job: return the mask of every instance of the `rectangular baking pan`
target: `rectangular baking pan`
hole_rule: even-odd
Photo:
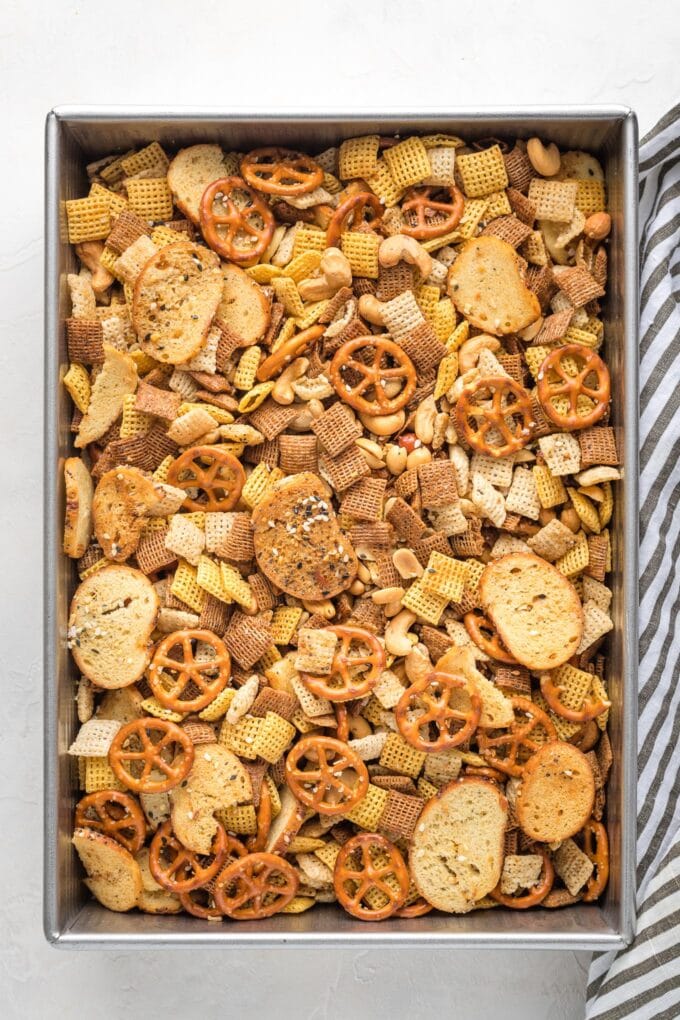
[[[44,609],[45,759],[44,931],[48,940],[60,947],[247,945],[346,946],[370,945],[611,950],[630,942],[634,926],[636,799],[638,479],[637,323],[638,303],[637,242],[637,127],[635,115],[626,107],[578,107],[342,113],[234,113],[219,109],[99,108],[59,107],[48,114],[46,128],[45,495],[45,586]],[[605,166],[613,228],[609,251],[610,278],[605,321],[606,356],[612,373],[612,419],[625,466],[612,527],[614,632],[610,635],[609,686],[612,705],[610,732],[615,757],[608,790],[607,822],[611,847],[611,879],[602,904],[523,912],[498,908],[461,916],[436,915],[371,924],[355,920],[334,905],[324,905],[300,916],[282,915],[262,922],[216,924],[189,917],[110,913],[88,897],[70,841],[76,788],[67,749],[77,729],[74,695],[75,670],[64,644],[68,607],[77,579],[73,565],[60,553],[63,522],[63,460],[71,451],[70,408],[60,381],[67,367],[64,319],[69,314],[66,275],[75,265],[64,231],[63,201],[86,194],[85,162],[157,140],[169,150],[208,140],[239,151],[278,143],[315,153],[343,138],[370,133],[423,133],[438,131],[459,133],[467,139],[495,136],[528,138],[535,134],[569,148],[581,148],[599,155]]]

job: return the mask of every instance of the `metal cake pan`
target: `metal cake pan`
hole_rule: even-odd
[[[221,109],[93,108],[68,106],[51,110],[46,121],[45,484],[45,591],[44,602],[45,778],[44,928],[47,939],[59,947],[208,946],[373,946],[612,950],[630,942],[634,928],[636,800],[638,483],[638,409],[637,122],[628,107],[545,107],[343,113],[235,113]],[[556,910],[512,911],[501,908],[460,916],[435,915],[371,924],[358,921],[331,904],[298,916],[283,915],[259,922],[214,924],[190,917],[111,913],[88,897],[70,840],[76,791],[67,749],[78,727],[73,694],[74,668],[64,642],[68,607],[77,579],[74,567],[61,553],[63,514],[63,460],[71,453],[70,412],[61,379],[67,366],[64,320],[69,313],[66,275],[75,263],[64,233],[63,201],[86,194],[85,163],[111,151],[124,151],[156,139],[168,149],[210,140],[241,151],[263,145],[282,144],[316,152],[343,138],[363,133],[456,132],[469,139],[493,136],[526,138],[536,134],[570,148],[582,148],[599,155],[605,166],[613,228],[609,250],[610,278],[605,320],[606,354],[612,376],[612,419],[625,466],[612,527],[614,628],[609,645],[610,732],[615,760],[609,783],[607,821],[611,850],[611,877],[604,901]]]

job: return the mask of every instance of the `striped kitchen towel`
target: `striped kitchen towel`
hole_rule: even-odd
[[[680,108],[679,104],[642,140],[640,149],[641,307],[640,374],[640,481],[641,497],[638,803],[637,875],[637,920],[635,941],[624,951],[594,956],[590,967],[586,1015],[589,1020],[620,1020],[624,1018],[666,1020],[680,1017],[680,688],[680,571],[676,570],[680,557],[680,414]]]

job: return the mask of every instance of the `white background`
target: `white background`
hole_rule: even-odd
[[[162,951],[67,954],[48,947],[41,933],[41,443],[43,192],[43,121],[48,108],[60,103],[212,105],[274,109],[278,106],[346,109],[499,104],[626,103],[637,110],[642,134],[679,98],[677,10],[672,2],[613,0],[519,2],[392,0],[241,1],[147,0],[83,3],[4,0],[0,17],[0,111],[4,125],[0,166],[0,408],[2,413],[0,567],[4,599],[0,669],[2,675],[0,757],[0,1011],[5,1018],[158,1017],[347,1018],[451,1016],[489,1020],[557,1020],[582,1017],[588,956],[574,953],[535,954],[356,951]]]

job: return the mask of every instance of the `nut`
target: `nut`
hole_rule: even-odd
[[[392,559],[395,568],[402,578],[407,579],[419,578],[425,570],[411,549],[403,548],[399,548],[393,554]]]
[[[355,445],[359,448],[369,466],[373,470],[380,470],[384,467],[383,458],[383,448],[377,442],[361,437],[355,441]]]
[[[371,593],[371,598],[376,605],[386,605],[392,602],[399,601],[404,597],[405,589],[401,587],[393,586],[386,588],[380,589]]]
[[[361,421],[365,428],[371,433],[378,436],[389,436],[399,431],[404,427],[406,420],[406,415],[403,409],[390,415],[374,416],[363,414],[359,415]]]
[[[575,534],[577,534],[581,527],[581,522],[579,517],[573,507],[567,507],[560,513],[560,521]]]
[[[351,595],[355,596],[359,596],[363,595],[366,589],[364,584],[360,579],[355,579],[350,586],[348,590]]]
[[[551,508],[542,508],[539,512],[539,523],[544,527],[553,520],[556,519],[556,512]]]
[[[348,719],[348,727],[350,736],[354,739],[360,739],[364,737],[369,736],[372,732],[370,725],[363,716],[350,715]]]
[[[379,250],[378,257],[380,265],[387,267],[392,267],[403,261],[415,266],[423,278],[428,277],[433,268],[433,259],[429,254],[418,242],[415,238],[400,234],[396,234],[382,241]]]
[[[306,610],[311,613],[320,615],[326,619],[331,619],[335,614],[335,607],[332,601],[328,599],[315,601],[303,600],[303,605]]]
[[[396,476],[401,474],[406,468],[407,452],[404,448],[396,444],[389,444],[386,448],[385,464],[391,474]]]
[[[360,297],[358,303],[358,312],[360,316],[373,325],[385,325],[383,309],[383,303],[378,300],[374,295],[366,294]]]
[[[578,473],[574,477],[580,486],[587,486],[598,485],[607,482],[619,480],[621,477],[621,473],[617,468],[608,466],[594,466]]]
[[[538,174],[545,177],[551,177],[559,172],[561,164],[561,159],[559,149],[555,143],[551,143],[546,147],[537,136],[527,141],[527,155],[532,165]]]
[[[295,393],[292,386],[293,381],[300,379],[305,373],[309,366],[309,361],[306,357],[301,357],[296,359],[281,372],[277,379],[271,394],[272,398],[278,403],[284,405],[288,405],[292,404],[295,398]]]
[[[303,401],[308,401],[312,399],[323,400],[333,395],[334,391],[333,388],[325,375],[321,374],[313,378],[309,378],[305,375],[292,383],[292,388],[296,396]]]
[[[75,244],[75,251],[80,260],[92,274],[91,285],[94,292],[97,296],[101,296],[114,282],[114,276],[99,263],[105,246],[103,241],[95,240],[82,242]]]
[[[592,240],[600,241],[607,237],[610,233],[612,224],[610,214],[603,212],[598,212],[589,216],[586,220],[583,230],[584,235]]]
[[[497,338],[486,334],[481,334],[465,341],[461,346],[459,350],[459,372],[461,376],[475,368],[482,350],[486,349],[492,352],[498,351],[501,345]]]
[[[350,264],[345,255],[338,248],[330,247],[324,252],[319,265],[320,276],[303,280],[298,285],[298,290],[303,301],[317,301],[332,297],[340,288],[351,286],[352,280],[352,274]]]
[[[406,463],[409,470],[413,469],[423,464],[428,463],[432,460],[432,453],[426,446],[421,446],[408,453]]]
[[[385,648],[391,655],[404,656],[410,652],[412,647],[417,641],[416,634],[409,634],[409,629],[417,618],[416,614],[407,609],[402,609],[400,613],[388,622],[385,629]]]
[[[417,437],[423,444],[430,445],[433,441],[435,420],[437,415],[437,409],[434,396],[430,395],[419,404],[414,416],[413,429]]]

